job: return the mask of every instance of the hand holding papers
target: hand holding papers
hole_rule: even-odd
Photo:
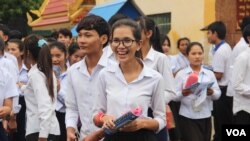
[[[207,94],[207,89],[211,87],[212,86],[214,82],[198,82],[198,74],[194,72],[195,73],[191,73],[188,77],[186,81],[185,86],[184,88],[188,90],[191,90],[194,95],[196,95],[196,97],[193,102],[192,105],[193,105],[193,109],[196,111],[200,111],[201,109],[201,107],[200,107],[202,103],[206,100]]]

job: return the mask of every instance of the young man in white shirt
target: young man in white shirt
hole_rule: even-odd
[[[5,65],[5,58],[3,58],[4,46],[5,46],[4,41],[3,41],[0,36],[0,140],[2,141],[6,141],[8,140],[3,127],[2,120],[2,119],[6,119],[6,116],[10,114],[12,109],[12,99],[13,97],[17,97],[19,95],[18,92],[16,84],[16,80],[8,69],[3,66],[4,63]]]
[[[250,94],[250,72],[249,74],[250,68],[250,47],[248,46],[235,60],[234,66],[232,74],[232,85],[235,92],[233,101],[233,105],[234,121],[237,124],[249,124],[250,122],[250,106],[249,108],[250,100],[249,96]],[[245,40],[249,45],[250,39],[250,25],[247,25],[244,30],[243,35]]]
[[[224,124],[228,124],[232,123],[232,97],[230,97],[226,96],[227,87],[229,80],[229,74],[230,70],[229,69],[230,65],[229,62],[232,50],[229,44],[224,41],[226,34],[226,28],[223,22],[219,21],[217,21],[212,23],[208,26],[207,27],[202,29],[203,30],[207,30],[207,34],[208,40],[209,43],[213,44],[211,51],[212,60],[212,64],[211,64],[217,80],[221,90],[221,96],[218,100],[213,103],[214,128],[215,130],[214,141],[221,141],[221,133],[222,125]]]
[[[244,40],[243,36],[242,34],[242,36],[239,41],[234,47],[232,51],[232,53],[230,59],[230,74],[231,74],[233,69],[235,60],[240,53],[244,51],[248,47],[248,43]],[[245,16],[247,17],[244,17],[240,26],[242,33],[243,35],[243,32],[244,28],[248,25],[250,24],[250,16]],[[228,84],[227,92],[227,96],[233,96],[235,92],[233,89],[232,84],[232,77],[231,77]]]
[[[82,124],[80,135],[81,140],[94,131],[98,129],[94,124],[92,119],[93,111],[94,104],[96,95],[96,85],[98,81],[98,74],[103,68],[107,66],[107,57],[103,55],[103,47],[108,43],[109,39],[109,26],[107,22],[102,18],[98,16],[94,15],[90,15],[81,20],[77,27],[78,35],[77,44],[78,42],[79,47],[85,55],[82,61],[75,64],[68,70],[67,82],[67,87],[65,99],[66,109],[66,117],[67,139],[69,141],[74,141],[76,138],[75,134],[77,127],[78,118],[80,115],[80,120]]]

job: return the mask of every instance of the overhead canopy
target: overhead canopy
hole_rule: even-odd
[[[89,11],[88,15],[94,14],[100,16],[106,20],[107,21],[114,15],[117,13],[120,13],[128,16],[133,19],[137,18],[139,16],[143,15],[143,14],[136,4],[133,1],[129,0],[116,0],[115,2],[103,4],[102,5],[98,5],[94,7]],[[73,36],[77,36],[77,34],[76,29],[77,25],[73,27],[71,31],[73,35]]]

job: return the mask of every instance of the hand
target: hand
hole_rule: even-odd
[[[183,89],[182,92],[183,96],[187,96],[191,94],[193,92],[189,89]]]
[[[133,132],[141,129],[145,127],[144,123],[145,123],[143,119],[137,119],[135,120],[121,128],[120,131],[129,132]]]
[[[84,138],[83,141],[97,141],[101,140],[104,136],[104,130],[102,129],[103,130],[99,130],[92,133]]]
[[[76,139],[75,133],[75,129],[71,127],[68,127],[67,130],[67,141],[75,141]]]
[[[17,82],[18,89],[19,87],[21,89],[22,86],[26,84],[22,82]]]
[[[209,88],[207,90],[207,94],[208,96],[213,95],[214,92],[213,89]]]
[[[11,108],[8,106],[4,106],[0,108],[0,118],[2,118],[6,116],[11,113]]]
[[[47,141],[47,138],[39,138],[38,141]]]
[[[112,116],[108,115],[104,115],[100,120],[101,120],[102,123],[103,121],[103,126],[104,128],[113,129],[115,127],[114,120],[115,118]]]
[[[8,121],[7,120],[3,120],[2,124],[4,129],[8,134],[9,132],[8,125]]]

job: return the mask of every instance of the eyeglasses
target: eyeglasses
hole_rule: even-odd
[[[118,40],[120,39],[116,39],[109,41],[111,42],[111,46],[116,47],[118,47],[120,45],[121,41],[124,47],[128,47],[132,46],[133,42],[137,41],[136,40],[128,39]]]

